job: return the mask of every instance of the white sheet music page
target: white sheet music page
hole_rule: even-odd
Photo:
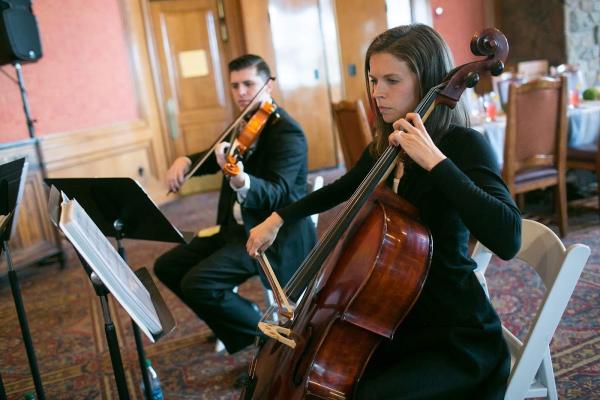
[[[75,199],[64,201],[61,205],[60,228],[87,263],[117,300],[125,309],[151,341],[155,342],[152,335],[157,335],[162,332],[162,327],[149,293],[138,278]]]

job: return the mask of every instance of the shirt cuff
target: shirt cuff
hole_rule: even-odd
[[[242,172],[244,179],[244,184],[241,188],[237,188],[233,185],[231,181],[229,183],[231,188],[235,191],[237,195],[237,199],[240,204],[242,204],[246,197],[248,190],[249,192],[250,186],[250,178],[247,173],[243,172]]]

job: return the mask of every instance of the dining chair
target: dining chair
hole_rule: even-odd
[[[521,84],[510,83],[507,109],[507,119],[502,172],[502,176],[513,196],[535,190],[555,186],[555,203],[558,225],[561,236],[566,235],[568,230],[566,184],[567,118],[567,102],[566,77],[554,78],[541,78]]]
[[[535,270],[545,288],[544,297],[535,311],[532,323],[523,342],[519,339],[503,324],[503,335],[508,345],[511,356],[511,368],[505,400],[519,400],[527,398],[546,398],[552,400],[558,400],[557,392],[550,351],[550,342],[564,312],[590,254],[590,248],[582,244],[573,244],[566,248],[558,237],[547,227],[533,220],[522,219],[522,246],[515,258],[524,262]],[[485,274],[492,256],[492,252],[478,241],[471,256],[477,263],[475,273],[489,298]]]
[[[598,202],[599,210],[600,212],[600,139],[597,139],[597,144],[592,143],[575,147],[568,147],[567,152],[567,169],[582,169],[591,171],[596,173],[598,197]]]
[[[364,106],[362,101],[359,99],[354,101],[347,101],[343,100],[337,103],[332,103],[332,110],[336,124],[346,168],[349,169],[357,162],[365,148],[371,141],[373,137]]]
[[[548,60],[542,59],[536,60],[524,61],[517,63],[517,72],[528,80],[536,79],[537,78],[547,76],[549,72],[549,64]]]
[[[508,97],[509,88],[511,83],[515,83],[520,84],[524,83],[526,79],[521,75],[514,72],[505,72],[498,76],[492,76],[492,87],[494,91],[498,94],[503,112],[506,112]]]

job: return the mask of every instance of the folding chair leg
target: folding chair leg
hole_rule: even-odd
[[[555,380],[552,363],[549,346],[544,355],[542,362],[538,371],[538,379],[547,389],[547,398],[550,400],[558,400],[558,398]]]

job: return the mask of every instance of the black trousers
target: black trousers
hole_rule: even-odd
[[[157,277],[198,315],[224,344],[229,354],[234,353],[253,343],[257,334],[257,326],[261,316],[258,308],[255,304],[233,292],[232,289],[258,273],[257,265],[247,253],[245,249],[246,236],[242,226],[236,226],[209,237],[196,237],[188,245],[180,245],[160,256],[155,263],[154,270]]]

